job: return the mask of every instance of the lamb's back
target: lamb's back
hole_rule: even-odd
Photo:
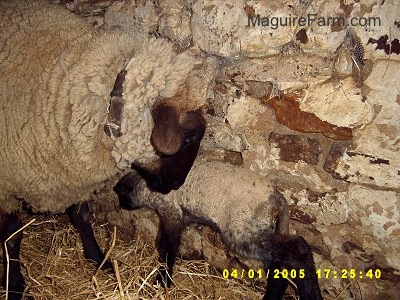
[[[268,182],[266,178],[247,169],[220,162],[197,162],[193,167],[186,180],[185,185],[180,190],[172,192],[178,194],[183,207],[193,215],[202,217],[205,216],[212,222],[218,225],[222,231],[228,230],[241,229],[248,226],[252,227],[255,222],[261,227],[267,227],[271,224],[271,219],[269,215],[271,211],[269,197],[273,192],[273,188]]]

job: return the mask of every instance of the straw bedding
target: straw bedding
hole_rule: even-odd
[[[153,286],[154,275],[159,265],[157,252],[153,244],[147,242],[139,237],[130,241],[124,240],[121,234],[116,229],[116,235],[107,225],[96,222],[93,227],[101,247],[106,250],[110,250],[110,260],[119,267],[115,275],[99,272],[95,275],[96,269],[85,260],[79,236],[70,223],[66,214],[57,216],[35,216],[36,221],[25,229],[21,252],[22,269],[26,279],[29,295],[26,299],[82,299],[199,299],[261,299],[264,291],[264,284],[254,279],[244,283],[234,279],[223,279],[221,273],[203,261],[178,260],[175,267],[174,281],[175,285],[167,291],[157,286]],[[32,217],[24,216],[24,223],[28,223]],[[0,298],[4,300],[4,291],[0,290]],[[286,299],[297,299],[289,295]],[[0,273],[4,265],[0,264]]]

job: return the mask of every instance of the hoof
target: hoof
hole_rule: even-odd
[[[14,276],[9,278],[10,281],[8,287],[8,300],[20,300],[23,298],[23,294],[26,286],[25,282],[21,273],[19,271],[19,275]],[[4,275],[2,279],[2,284],[4,288],[5,290],[6,288],[6,278]]]
[[[106,273],[113,274],[114,274],[114,270],[112,264],[109,260],[106,260],[102,266],[101,266],[100,270]],[[100,262],[94,262],[94,263],[96,267],[96,269],[98,269],[102,261]],[[93,264],[93,261],[91,261],[92,262]]]
[[[114,273],[114,270],[112,265],[110,261],[106,260],[108,261],[105,261],[105,262],[101,268],[101,270],[107,272]]]
[[[159,271],[156,278],[154,282],[154,285],[159,285],[163,288],[168,288],[170,287],[172,283],[171,278],[170,278],[165,270],[159,270]]]

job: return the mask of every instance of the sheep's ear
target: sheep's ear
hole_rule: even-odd
[[[157,165],[149,166],[143,166],[135,162],[132,167],[144,178],[148,186],[151,190],[165,194],[177,189],[184,183],[189,172],[198,153],[200,144],[206,128],[206,123],[201,110],[191,111],[184,114],[181,119],[180,130],[182,133],[182,144],[180,149],[173,155],[161,157],[157,162]]]
[[[181,123],[182,137],[182,144],[181,148],[184,149],[189,146],[196,143],[196,142],[200,142],[203,137],[206,127],[206,122],[203,116],[201,109],[185,113],[183,117],[180,122]],[[194,152],[197,154],[199,145],[198,143],[197,148]]]
[[[154,126],[151,137],[151,141],[156,150],[161,153],[167,155],[172,155],[176,153],[180,149],[182,142],[182,137],[181,130],[179,122],[179,115],[178,111],[174,108],[170,106],[161,105],[157,105],[152,111],[152,115],[154,123]]]

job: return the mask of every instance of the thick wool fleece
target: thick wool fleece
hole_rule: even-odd
[[[21,198],[27,201],[34,211],[62,211],[72,204],[88,200],[92,192],[102,182],[141,157],[147,158],[155,155],[150,142],[150,136],[153,125],[149,111],[158,97],[170,97],[181,90],[186,77],[195,64],[195,57],[189,52],[176,55],[169,43],[161,40],[142,40],[126,34],[97,32],[76,16],[59,7],[51,5],[44,1],[0,1],[0,196],[0,211],[10,212],[19,208]],[[128,72],[124,84],[124,97],[126,101],[123,114],[122,135],[119,139],[105,135],[103,128],[107,121],[109,97],[118,73],[126,67]]]

